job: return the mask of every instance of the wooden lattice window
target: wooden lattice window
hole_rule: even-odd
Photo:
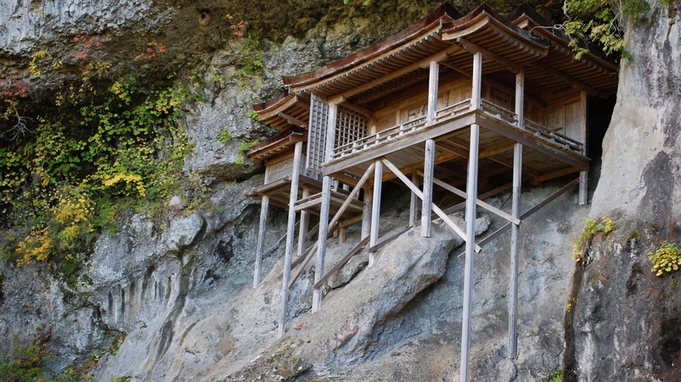
[[[353,111],[339,107],[338,111],[336,127],[335,147],[339,147],[356,141],[366,136],[368,128],[368,120],[362,115]]]
[[[326,134],[328,123],[328,112],[329,108],[322,98],[312,93],[310,105],[309,132],[307,150],[307,157],[306,166],[308,170],[321,174],[322,172],[322,164],[325,159],[325,152]]]

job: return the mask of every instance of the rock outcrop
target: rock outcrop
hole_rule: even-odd
[[[593,218],[608,217],[617,222],[618,230],[605,237],[597,236],[587,251],[588,260],[581,263],[576,270],[571,300],[572,312],[566,316],[566,336],[568,340],[565,366],[565,381],[625,380],[630,381],[671,381],[679,378],[678,368],[681,363],[681,338],[680,327],[681,301],[678,297],[677,275],[657,277],[651,270],[652,264],[648,257],[666,241],[678,244],[681,232],[678,227],[681,216],[681,186],[678,175],[681,164],[681,117],[679,105],[681,94],[681,35],[678,16],[679,6],[678,2],[669,6],[658,4],[638,23],[630,23],[626,35],[632,60],[623,60],[615,111],[603,143],[603,166],[590,213]]]

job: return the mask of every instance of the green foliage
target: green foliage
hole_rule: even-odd
[[[116,356],[126,337],[123,333],[120,335],[115,337],[113,341],[110,345],[109,348],[109,352],[112,356]]]
[[[256,145],[257,145],[258,141],[255,140],[251,141],[243,142],[237,149],[238,155],[236,160],[235,161],[236,164],[244,164],[244,155]]]
[[[45,361],[51,356],[46,349],[45,339],[41,339],[34,344],[27,347],[17,346],[13,347],[13,358],[0,353],[0,380],[8,382],[70,382],[91,381],[92,377],[83,371],[79,371],[74,367],[68,367],[60,376],[45,370],[44,365]]]
[[[255,111],[251,110],[248,113],[248,117],[255,121],[259,121],[259,116]]]
[[[561,382],[563,379],[563,370],[557,370],[551,373],[546,377],[546,381],[549,382]]]
[[[621,54],[626,58],[631,58],[626,51],[622,28],[623,21],[628,18],[635,22],[639,20],[641,16],[650,10],[650,4],[645,0],[625,0],[619,3],[619,9],[607,0],[564,0],[563,11],[568,20],[563,25],[565,32],[571,39],[570,45],[575,49],[577,60],[587,52],[586,41],[593,41],[601,46],[606,55]]]
[[[129,376],[119,376],[112,379],[111,382],[122,382],[130,380],[132,378]]]
[[[232,134],[228,131],[226,127],[224,128],[223,128],[218,137],[218,141],[224,144],[226,144],[232,140]]]
[[[651,271],[657,275],[655,276],[661,276],[678,271],[681,266],[681,251],[676,244],[665,241],[654,253],[649,253],[648,257],[653,265]]]
[[[600,233],[607,235],[616,229],[617,227],[616,223],[609,217],[604,217],[597,219],[590,219],[588,218],[584,220],[585,224],[585,228],[573,247],[573,259],[577,262],[582,261],[585,249],[590,245],[591,241],[596,234]]]
[[[37,125],[31,134],[15,135],[13,139],[0,141],[0,251],[3,260],[13,259],[20,266],[38,262],[48,262],[71,282],[77,281],[77,275],[98,232],[105,227],[111,234],[114,221],[123,209],[158,210],[181,185],[183,161],[193,150],[185,134],[176,122],[184,104],[195,97],[187,87],[169,82],[155,86],[141,83],[134,75],[112,80],[104,78],[111,65],[106,63],[89,63],[84,71],[81,81],[63,87],[56,97],[53,106],[45,107],[34,119]],[[0,114],[7,113],[22,97],[15,91],[4,95],[14,101],[0,103]],[[0,135],[8,130],[0,128]]]

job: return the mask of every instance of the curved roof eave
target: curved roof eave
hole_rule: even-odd
[[[483,3],[475,9],[465,16],[444,25],[442,30],[443,40],[451,40],[456,38],[473,32],[489,23],[495,24],[496,27],[504,29],[506,33],[512,34],[514,38],[522,40],[526,44],[530,45],[544,56],[548,53],[549,44],[546,40],[540,37],[534,37],[527,31],[519,27],[505,18],[496,13],[487,3]]]
[[[285,87],[299,86],[320,80],[344,71],[354,66],[367,61],[405,42],[431,28],[436,24],[440,24],[442,18],[447,17],[454,19],[460,17],[462,14],[448,3],[445,3],[412,26],[392,36],[387,39],[372,45],[367,48],[311,72],[293,76],[282,76]]]

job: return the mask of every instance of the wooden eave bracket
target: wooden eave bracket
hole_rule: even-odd
[[[494,61],[502,64],[507,67],[509,71],[515,74],[519,73],[523,69],[521,67],[507,60],[496,54],[491,52],[486,49],[479,46],[473,43],[462,37],[457,37],[454,41],[461,46],[466,50],[472,54],[481,53],[484,59]]]

